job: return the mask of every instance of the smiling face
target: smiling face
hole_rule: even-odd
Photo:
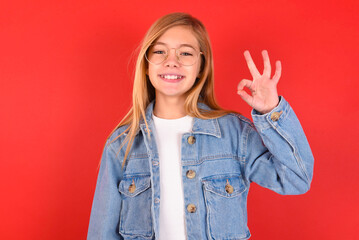
[[[188,26],[176,26],[167,30],[155,43],[160,43],[161,46],[166,46],[169,50],[167,59],[160,64],[156,65],[149,62],[147,73],[152,84],[156,92],[156,101],[158,98],[167,99],[171,98],[185,101],[185,93],[192,88],[199,73],[201,64],[201,60],[200,55],[194,65],[189,66],[185,66],[178,61],[174,48],[176,49],[185,44],[193,47],[198,54],[200,50],[198,42],[196,38]]]

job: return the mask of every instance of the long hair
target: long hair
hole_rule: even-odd
[[[110,134],[108,138],[112,135],[115,130],[122,126],[128,126],[124,131],[110,142],[111,143],[124,134],[127,133],[125,138],[120,147],[118,154],[123,146],[128,142],[122,165],[123,168],[132,146],[134,139],[139,128],[139,123],[142,118],[145,122],[147,130],[149,130],[145,115],[145,111],[150,102],[155,99],[155,90],[146,74],[148,67],[148,63],[145,57],[146,52],[150,46],[154,42],[169,29],[176,26],[186,26],[190,27],[200,46],[200,51],[202,51],[201,58],[200,76],[195,82],[191,89],[186,93],[187,97],[185,101],[185,111],[190,116],[203,119],[211,119],[220,117],[230,113],[234,113],[235,111],[222,109],[217,103],[214,93],[214,70],[212,49],[208,33],[201,21],[186,13],[177,12],[165,15],[154,22],[147,32],[139,47],[139,52],[136,63],[132,99],[132,106],[130,110]],[[198,108],[198,102],[202,102],[211,108],[211,111],[204,111]]]

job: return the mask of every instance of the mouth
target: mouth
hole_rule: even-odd
[[[181,81],[185,78],[185,76],[176,74],[159,74],[158,76],[163,80],[167,82],[170,82],[175,83]]]

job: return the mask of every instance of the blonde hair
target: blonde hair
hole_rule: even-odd
[[[121,134],[112,140],[109,144],[113,142],[123,134],[127,133],[125,138],[120,147],[118,154],[123,146],[128,143],[122,165],[123,168],[132,146],[134,139],[139,128],[139,123],[142,118],[145,122],[147,130],[149,130],[145,115],[145,111],[150,102],[155,99],[155,90],[146,74],[148,67],[148,63],[145,58],[145,54],[151,44],[157,40],[161,35],[169,29],[175,26],[187,26],[191,29],[199,44],[200,49],[203,53],[201,57],[200,77],[196,81],[190,90],[186,93],[187,97],[185,101],[185,111],[190,116],[203,119],[211,119],[220,117],[230,113],[237,113],[234,111],[222,109],[217,103],[214,93],[214,68],[211,43],[206,29],[201,21],[186,13],[177,12],[168,14],[160,18],[150,27],[141,43],[136,63],[133,89],[132,106],[130,110],[110,134],[108,138],[112,135],[114,131],[122,126],[128,126]],[[198,108],[197,103],[202,102],[211,108],[211,111],[205,111]]]

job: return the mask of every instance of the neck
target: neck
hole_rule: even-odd
[[[157,97],[159,95],[156,95],[155,105],[154,107],[153,114],[157,117],[167,119],[177,119],[183,117],[187,115],[184,106],[185,98],[181,98],[175,97],[177,98],[173,98],[165,97],[167,98]]]

